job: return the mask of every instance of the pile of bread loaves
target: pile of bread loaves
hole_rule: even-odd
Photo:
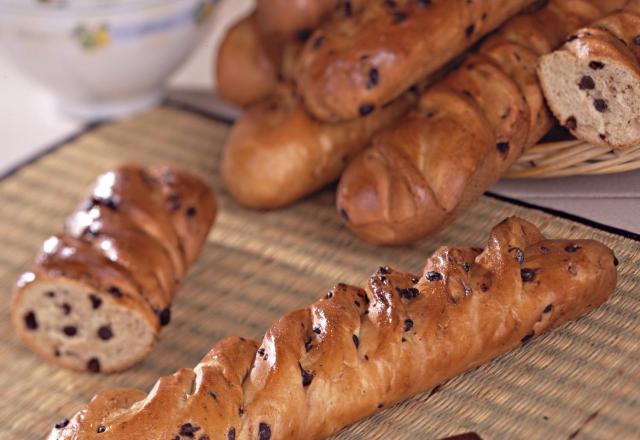
[[[340,177],[337,206],[350,227],[360,236],[379,243],[403,243],[434,233],[488,188],[526,148],[536,143],[553,124],[536,73],[541,55],[540,74],[553,110],[576,135],[620,148],[636,141],[637,60],[640,28],[634,0],[629,9],[602,20],[628,2],[617,0],[493,0],[401,0],[315,1],[259,0],[256,12],[231,30],[221,49],[218,70],[221,91],[226,98],[248,108],[229,136],[224,158],[224,179],[229,190],[241,203],[263,209],[287,205]],[[616,286],[618,261],[609,248],[593,240],[547,240],[535,226],[520,218],[508,218],[493,228],[485,248],[441,247],[429,258],[421,274],[403,273],[382,265],[362,287],[339,284],[308,307],[288,313],[269,328],[261,342],[235,336],[218,342],[197,366],[160,379],[149,393],[128,389],[101,392],[70,420],[62,419],[51,431],[49,440],[318,439],[492,359],[604,303]],[[205,243],[218,206],[206,182],[180,168],[126,165],[102,175],[58,235],[47,239],[33,267],[19,278],[12,304],[12,319],[24,343],[53,363],[69,368],[93,373],[120,371],[142,359],[153,347],[161,327],[169,324],[175,291]],[[458,56],[496,28],[500,28],[463,59]],[[575,33],[580,27],[599,19],[595,25]],[[563,50],[553,52],[573,33]]]
[[[537,143],[557,121],[548,109],[578,138],[614,149],[640,145],[640,14],[639,0],[511,0],[445,1],[391,0],[283,1],[258,0],[256,11],[233,27],[220,47],[217,63],[218,92],[226,99],[246,108],[227,140],[223,161],[224,183],[240,204],[268,210],[289,204],[338,179],[337,209],[350,228],[359,236],[374,243],[407,243],[429,235],[447,225],[458,213],[495,183],[523,152]]]

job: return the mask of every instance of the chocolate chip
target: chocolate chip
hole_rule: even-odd
[[[58,429],[62,429],[66,427],[69,423],[69,420],[66,418],[64,418],[54,425],[55,428]]]
[[[200,427],[194,425],[190,423],[185,423],[180,427],[179,434],[186,437],[193,438],[195,433],[200,430]]]
[[[319,335],[320,333],[321,335],[321,329],[318,327],[314,327],[313,330],[313,332]]]
[[[312,44],[313,48],[315,49],[319,49],[323,44],[325,40],[325,38],[323,35],[319,35],[321,36],[316,37]]]
[[[484,283],[483,282],[480,286],[480,290],[483,292],[487,292],[490,288],[488,284]]]
[[[326,299],[330,299],[333,298],[333,293],[334,292],[330,291],[326,293],[325,297]]]
[[[32,330],[36,330],[38,327],[38,325],[35,313],[32,311],[28,311],[24,316],[24,322],[27,329]]]
[[[523,345],[528,343],[535,335],[535,331],[533,330],[523,338],[522,339],[521,341]]]
[[[369,78],[366,87],[369,89],[374,87],[378,84],[379,78],[379,72],[377,68],[376,67],[372,67],[369,71],[368,76]]]
[[[97,333],[100,339],[105,340],[105,341],[110,339],[113,337],[113,333],[111,328],[110,325],[104,325],[106,326],[102,326],[99,328]]]
[[[63,328],[63,332],[66,336],[71,337],[75,336],[77,333],[77,327],[73,326],[66,326],[64,327]]]
[[[97,429],[96,430],[97,433],[104,433],[106,431],[106,427],[103,425],[99,425]]]
[[[385,404],[381,403],[377,405],[377,408],[380,409],[384,407],[384,405]]]
[[[595,83],[592,77],[587,75],[586,75],[584,76],[583,76],[578,84],[580,90],[591,90],[595,89]]]
[[[212,399],[215,400],[217,401],[217,395],[213,392],[209,392],[210,397],[214,398]]]
[[[54,356],[56,357],[60,357],[61,355],[60,351],[57,349],[55,349],[54,352]]]
[[[345,1],[343,5],[343,12],[346,18],[347,17],[351,17],[352,15],[352,5],[350,1]]]
[[[531,282],[535,280],[536,274],[536,269],[524,268],[522,269],[521,270],[521,278],[523,282]]]
[[[378,272],[382,274],[388,274],[390,273],[390,269],[389,266],[381,266],[380,268],[379,266]]]
[[[593,103],[594,107],[598,112],[603,113],[607,111],[608,107],[608,106],[607,102],[603,99],[595,99]]]
[[[299,362],[299,366],[301,373],[302,379],[302,383],[303,387],[307,387],[311,384],[313,379],[315,375],[312,373],[304,369],[300,363]]]
[[[243,416],[244,414],[244,409],[241,405],[241,407],[239,407],[239,416]]]
[[[270,426],[266,423],[263,422],[259,424],[259,440],[270,440],[271,436],[271,430]]]
[[[407,13],[403,11],[394,11],[390,14],[392,15],[392,19],[394,24],[398,24],[404,22],[407,18]]]
[[[357,307],[359,308],[361,305],[361,303],[359,301],[355,300],[354,303],[356,306]]]
[[[365,104],[362,104],[359,108],[359,112],[361,116],[365,116],[373,112],[375,108],[376,107],[372,104],[367,104],[369,103]]]
[[[571,130],[575,130],[577,127],[577,121],[576,117],[572,116],[566,120],[564,125],[567,129]]]
[[[265,355],[265,349],[263,348],[261,348],[257,350],[257,353],[259,357],[264,357]]]
[[[412,299],[416,298],[419,294],[419,290],[415,288],[397,288],[396,290],[402,298],[408,299]]]
[[[99,360],[96,358],[91,358],[87,363],[87,370],[94,373],[99,373],[101,369]]]
[[[419,277],[414,276],[411,278],[411,282],[414,284],[417,284],[419,281]]]
[[[64,303],[60,306],[62,310],[64,315],[69,315],[72,309],[71,305],[68,304],[68,303]]]
[[[619,265],[619,261],[615,255],[613,258],[614,267],[615,266],[617,267]]]
[[[475,24],[471,24],[465,29],[465,33],[467,37],[471,37],[475,31]]]
[[[601,62],[596,61],[592,61],[589,63],[589,67],[594,70],[599,70],[604,68],[605,66],[605,64]]]
[[[236,431],[235,427],[231,427],[228,432],[228,436],[227,434],[228,440],[235,440],[236,436]]]
[[[505,155],[508,153],[510,146],[509,142],[500,142],[496,144],[496,147],[499,153],[503,155]]]
[[[94,310],[99,308],[102,304],[102,299],[97,296],[98,295],[93,294],[89,294],[89,298],[91,302],[92,306],[92,307]]]
[[[114,297],[117,298],[121,298],[123,295],[122,291],[119,288],[115,286],[110,286],[107,291]]]
[[[359,348],[359,339],[357,335],[352,335],[352,339],[354,344],[356,348]]]
[[[161,326],[165,326],[169,324],[171,320],[171,311],[169,308],[165,308],[160,311],[156,312],[159,319],[160,323]]]
[[[404,324],[404,331],[406,332],[410,331],[413,327],[414,324],[412,320],[410,319],[405,319]]]
[[[194,207],[188,207],[186,211],[186,215],[191,218],[197,215],[197,209]]]
[[[296,37],[298,41],[303,42],[304,42],[311,36],[312,32],[312,30],[305,28],[303,28],[296,33]]]
[[[55,292],[51,291],[47,291],[45,295],[49,298],[54,298],[55,296]]]
[[[565,247],[565,251],[570,253],[574,253],[578,251],[578,250],[582,247],[576,244],[572,244]]]
[[[441,273],[432,271],[428,271],[426,275],[426,279],[431,282],[439,281],[443,279],[443,277]]]
[[[462,266],[464,271],[465,272],[469,273],[471,266],[472,265],[466,262],[465,263],[464,262]]]
[[[543,313],[550,313],[553,309],[553,304],[549,304],[544,308]]]

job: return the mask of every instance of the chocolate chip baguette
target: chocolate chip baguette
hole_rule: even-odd
[[[63,233],[46,240],[33,268],[20,277],[12,302],[12,317],[18,333],[26,345],[50,361],[71,369],[108,372],[122,370],[137,362],[152,349],[161,327],[169,324],[171,303],[180,281],[197,257],[205,241],[216,214],[216,202],[207,184],[186,171],[172,167],[145,168],[129,165],[101,175],[90,195],[68,219]]]
[[[575,33],[562,48],[541,58],[539,69],[540,80],[549,105],[558,119],[578,138],[596,145],[621,149],[640,145],[640,117],[638,113],[640,106],[640,1],[634,1],[622,11],[597,21]]]
[[[261,28],[267,33],[277,36],[282,39],[305,39],[323,21],[338,9],[347,15],[354,13],[365,3],[370,0],[256,0],[256,15]]]
[[[625,0],[551,0],[547,6],[536,12],[513,18],[496,34],[483,43],[477,54],[468,57],[464,64],[422,95],[415,110],[394,127],[375,136],[372,145],[352,161],[343,174],[338,189],[337,206],[351,229],[359,236],[369,241],[388,244],[410,242],[433,233],[448,224],[458,212],[485,192],[520,155],[524,149],[536,143],[553,124],[553,119],[546,107],[536,73],[538,57],[558,47],[564,38],[580,27],[624,5]]]
[[[290,313],[274,323],[260,343],[242,338],[230,338],[217,343],[197,366],[160,379],[149,394],[133,390],[112,390],[97,396],[71,420],[62,420],[51,432],[49,440],[128,439],[302,439],[307,440],[323,438],[356,421],[480,365],[602,304],[613,291],[617,278],[615,257],[607,247],[593,240],[546,240],[532,224],[517,218],[507,219],[493,229],[485,249],[442,247],[429,259],[422,275],[405,274],[383,266],[370,278],[365,289],[339,284],[322,299],[304,309]]]
[[[346,120],[369,114],[399,96],[411,86],[439,69],[476,42],[479,38],[495,29],[506,20],[537,0],[398,0],[394,1],[374,0],[358,14],[354,14],[348,19],[335,19],[327,21],[316,30],[304,46],[298,65],[297,84],[307,108],[316,118],[326,121]]]
[[[369,117],[338,123],[325,123],[312,118],[305,110],[292,87],[284,85],[268,99],[248,107],[243,115],[235,124],[225,142],[222,164],[222,176],[226,188],[238,202],[253,208],[272,209],[286,206],[336,180],[352,158],[367,145],[376,132],[394,123],[414,105],[417,99],[417,93],[408,93]]]

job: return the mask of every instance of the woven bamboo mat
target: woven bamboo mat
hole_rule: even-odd
[[[336,439],[429,439],[476,430],[485,439],[639,439],[640,431],[640,243],[535,210],[527,209],[489,198],[478,201],[457,222],[434,238],[413,246],[379,249],[356,240],[340,223],[334,211],[332,191],[322,192],[290,209],[264,214],[239,208],[222,192],[218,174],[219,151],[228,127],[214,120],[172,107],[162,107],[135,118],[93,129],[0,182],[0,287],[6,296],[0,307],[0,440],[42,439],[56,420],[72,415],[98,391],[115,386],[149,389],[159,375],[169,374],[183,366],[194,366],[216,340],[232,334],[258,338],[279,315],[314,301],[336,282],[361,283],[382,263],[407,271],[420,271],[428,255],[440,244],[482,245],[490,228],[505,217],[516,214],[536,223],[551,237],[595,237],[613,248],[621,262],[619,287],[613,298],[602,307],[519,350],[444,384],[436,393],[423,394],[361,422],[338,434]],[[57,230],[97,174],[126,160],[147,163],[176,162],[199,173],[217,189],[221,199],[221,213],[201,258],[193,268],[175,302],[173,322],[164,332],[155,351],[145,361],[126,373],[108,376],[73,373],[47,365],[20,344],[10,324],[8,294],[17,275],[28,266],[44,238]]]

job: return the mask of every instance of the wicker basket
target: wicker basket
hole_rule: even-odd
[[[608,174],[640,169],[640,146],[620,151],[593,145],[583,141],[573,139],[569,140],[550,142],[543,142],[526,151],[520,158],[507,172],[503,177],[512,179],[557,177],[581,175]]]

